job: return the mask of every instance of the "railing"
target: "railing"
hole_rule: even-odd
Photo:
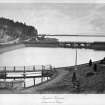
[[[39,71],[44,69],[45,70],[51,70],[52,68],[52,66],[50,65],[45,65],[47,66],[41,65],[35,65],[31,66],[0,66],[0,71],[13,72],[17,72],[30,71]]]
[[[46,80],[47,82],[52,75],[53,69],[54,68],[50,65],[45,65],[47,66],[41,65],[36,65],[32,66],[4,66],[0,67],[0,79],[5,81],[3,82],[1,80],[0,85],[0,86],[4,84],[2,83],[4,83],[6,87],[7,85],[5,84],[9,84],[8,86],[12,87],[11,86],[13,87],[13,84],[16,84],[16,81],[16,80],[20,80],[18,81],[22,80],[23,81],[23,86],[25,89],[26,85],[26,79],[33,79],[33,85],[31,86],[35,86],[36,84],[36,78],[41,78],[41,82],[39,83],[43,83],[43,80],[46,76],[47,80]],[[12,79],[13,81],[12,82],[10,82],[6,81],[9,79]],[[21,83],[22,85],[22,82],[20,82]],[[15,81],[15,82],[13,82],[14,81]]]

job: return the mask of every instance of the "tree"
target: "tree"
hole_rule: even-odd
[[[27,25],[24,23],[16,21],[18,22],[14,22],[14,21],[7,18],[2,18],[4,17],[0,18],[0,29],[4,30],[3,31],[3,33],[6,33],[6,35],[11,37],[11,39],[15,39],[18,38],[23,40],[33,37],[37,38],[36,37],[38,36],[38,32],[36,28],[33,26]],[[2,36],[3,35],[4,37],[4,34],[3,34],[1,35],[0,36]]]

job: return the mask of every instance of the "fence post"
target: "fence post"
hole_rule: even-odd
[[[41,82],[43,82],[43,78],[44,66],[42,64],[42,71]]]
[[[25,73],[23,74],[24,78],[24,89],[26,85],[25,82]]]
[[[24,67],[24,74],[25,72],[25,65]]]
[[[15,81],[15,76],[14,79]]]
[[[5,77],[4,81],[6,81],[6,73],[7,75],[6,70],[6,65],[4,68]]]
[[[24,89],[26,85],[25,82],[25,78],[24,80]]]
[[[14,67],[14,73],[15,71],[15,65]]]
[[[33,78],[34,80],[34,87],[35,85],[35,78]]]
[[[24,89],[26,86],[25,81],[26,77],[25,74],[26,70],[25,72],[25,65],[24,67],[24,71],[23,75],[24,77]]]
[[[12,88],[13,86],[13,80],[12,82]]]
[[[35,71],[35,66],[33,66],[33,71]]]
[[[6,72],[6,65],[4,68],[5,74]]]

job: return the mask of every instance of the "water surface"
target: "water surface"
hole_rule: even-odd
[[[46,48],[30,47],[26,47],[28,48],[23,48],[8,52],[6,52],[0,55],[0,66],[22,66],[39,65],[51,65],[57,67],[71,66],[75,64],[75,54],[76,50],[75,49],[65,48]],[[91,58],[94,61],[102,59],[104,56],[105,58],[105,52],[103,51],[98,51],[86,49],[77,49],[77,63],[80,64],[87,63]]]

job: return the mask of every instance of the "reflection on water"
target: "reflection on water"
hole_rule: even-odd
[[[26,80],[22,79],[16,79],[14,80],[24,80],[24,81],[25,83],[25,87],[29,87],[34,86],[34,79],[32,78],[29,78],[25,79]],[[42,81],[41,79],[42,79],[42,78],[36,78],[35,79],[35,85],[40,84]],[[44,82],[50,79],[50,77],[43,77],[43,78],[43,82]],[[14,79],[10,79],[6,79],[6,81],[13,81]],[[23,86],[24,88],[24,85]]]

